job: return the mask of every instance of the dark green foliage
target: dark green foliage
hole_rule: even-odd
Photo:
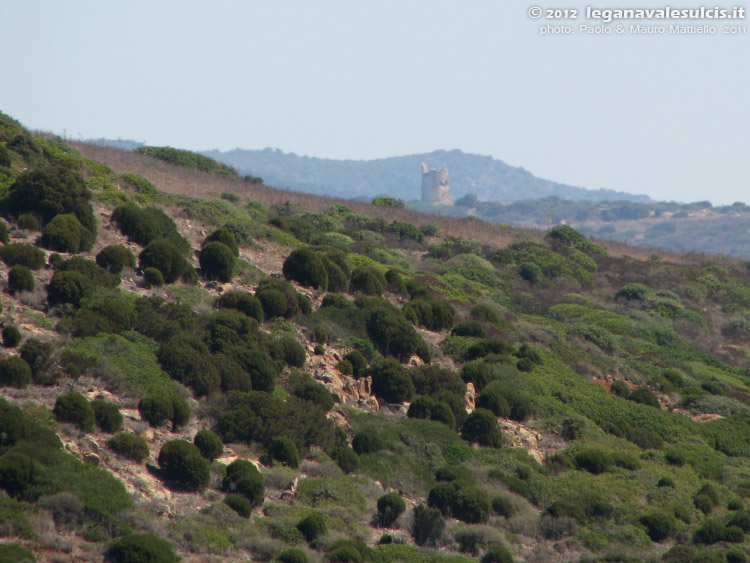
[[[441,539],[445,526],[445,522],[439,510],[419,505],[414,510],[414,515],[411,530],[412,536],[416,544],[422,546],[436,546]]]
[[[474,486],[464,486],[459,489],[451,508],[452,515],[460,520],[470,524],[486,522],[489,517],[491,509],[490,502],[485,492],[479,488]]]
[[[0,488],[4,489],[10,496],[20,496],[31,483],[34,476],[34,466],[32,461],[28,456],[18,452],[12,451],[0,457]]]
[[[5,386],[10,386],[18,388],[24,388],[32,381],[32,373],[27,363],[17,356],[10,356],[0,360],[0,385]]]
[[[230,178],[238,178],[239,174],[234,168],[198,153],[186,150],[169,147],[142,146],[133,151],[140,154],[144,154],[173,165],[204,172],[211,174],[216,174]]]
[[[93,245],[95,237],[92,233],[83,227],[74,214],[62,214],[56,216],[48,223],[44,229],[41,242],[44,247],[57,251],[73,253],[81,251],[89,250]]]
[[[208,235],[204,242],[204,247],[207,243],[214,242],[220,242],[228,247],[237,258],[239,255],[239,248],[235,236],[229,229],[221,228]]]
[[[308,558],[302,550],[298,548],[288,548],[283,550],[276,555],[275,561],[277,561],[280,563],[308,563]]]
[[[368,362],[364,355],[358,350],[352,350],[343,356],[345,360],[349,361],[352,366],[352,373],[355,378],[363,377],[366,373],[368,368]]]
[[[424,395],[434,396],[442,392],[446,392],[454,394],[460,397],[464,396],[466,389],[465,383],[461,379],[456,372],[438,366],[428,365],[423,365],[418,367],[410,369],[409,372],[417,394]]]
[[[384,356],[391,356],[400,359],[406,359],[417,351],[423,341],[414,328],[404,317],[401,313],[380,308],[374,310],[370,315],[367,322],[367,329],[373,343]]]
[[[403,499],[396,493],[392,492],[382,495],[377,502],[377,515],[378,525],[382,527],[390,527],[406,509],[406,505]]]
[[[630,387],[622,380],[617,380],[612,383],[611,390],[612,393],[620,397],[627,399],[630,395]]]
[[[29,338],[20,349],[20,357],[30,366],[33,381],[39,381],[46,370],[51,366],[52,362],[53,346],[48,343],[35,338]]]
[[[632,401],[656,408],[660,407],[658,399],[654,393],[649,389],[645,387],[640,387],[633,390],[627,398]]]
[[[19,216],[17,221],[19,230],[20,229],[32,231],[37,231],[40,229],[40,225],[39,221],[35,215],[28,213],[24,213]],[[3,242],[7,244],[7,241],[3,241],[0,239]],[[0,226],[0,230],[2,229]]]
[[[259,322],[263,322],[263,308],[259,300],[252,295],[246,292],[235,290],[223,293],[217,300],[217,306],[221,308],[226,308],[235,309],[252,318],[254,318]]]
[[[204,396],[216,391],[221,385],[220,375],[216,367],[212,362],[207,348],[200,339],[187,333],[182,333],[174,336],[159,346],[157,357],[164,370],[174,379],[192,388],[196,396]]]
[[[171,397],[173,412],[172,422],[174,431],[185,425],[189,422],[191,415],[191,411],[186,399],[179,395],[173,394]]]
[[[199,490],[205,488],[209,483],[210,478],[208,461],[202,457],[199,449],[193,444],[184,440],[173,440],[165,443],[159,454],[158,461],[167,479],[175,481],[179,485],[188,490]]]
[[[354,472],[359,466],[359,461],[358,456],[351,448],[345,447],[336,447],[331,450],[330,456],[337,464],[342,471],[348,474]]]
[[[123,419],[122,415],[118,407],[113,403],[100,399],[96,399],[90,403],[94,411],[96,425],[103,431],[109,433],[117,432],[122,427]]]
[[[297,385],[294,389],[293,393],[302,400],[309,401],[321,408],[324,412],[328,412],[334,405],[334,400],[330,392],[324,384],[312,380],[308,380]]]
[[[735,526],[740,528],[745,532],[750,532],[750,512],[745,510],[738,510],[732,517],[729,522],[727,526]]]
[[[478,395],[476,399],[476,407],[486,409],[490,411],[496,416],[506,418],[510,416],[511,410],[510,406],[502,394],[498,389],[487,389]]]
[[[59,396],[56,401],[53,409],[53,413],[57,420],[73,424],[82,430],[89,432],[94,431],[95,415],[94,410],[89,401],[81,393],[73,391]]]
[[[664,512],[659,511],[655,511],[639,517],[639,522],[646,528],[646,532],[654,542],[659,542],[673,534],[676,528],[676,522],[673,516]]]
[[[297,523],[297,529],[300,531],[307,542],[311,542],[326,533],[327,527],[324,516],[318,512],[313,512]]]
[[[477,392],[479,392],[490,382],[490,371],[488,365],[480,361],[466,362],[461,368],[460,375],[463,381],[467,383],[472,382]]]
[[[406,294],[406,285],[403,280],[399,272],[393,269],[391,269],[385,272],[385,278],[389,287],[395,292],[401,294]]]
[[[165,281],[164,277],[162,273],[159,269],[153,267],[149,267],[144,270],[144,278],[149,287],[160,287],[164,285]]]
[[[2,335],[3,345],[7,348],[14,348],[20,343],[22,339],[22,335],[19,329],[14,325],[6,325],[2,331]]]
[[[272,440],[267,451],[272,459],[284,465],[294,469],[299,468],[299,455],[296,446],[290,439],[282,437],[277,437]]]
[[[242,368],[246,372],[250,375],[252,390],[259,391],[271,392],[275,385],[277,371],[271,358],[265,353],[258,350],[250,350],[243,348],[234,347],[227,350],[227,354],[235,360]]]
[[[350,280],[350,291],[353,293],[360,293],[366,295],[372,295],[381,296],[387,283],[383,274],[373,268],[362,266],[358,266],[352,272]]]
[[[698,544],[714,544],[725,539],[727,528],[715,520],[707,519],[703,523],[693,534],[693,543]]]
[[[743,552],[736,548],[733,548],[725,553],[726,563],[747,563],[747,558]]]
[[[504,444],[504,438],[498,427],[497,419],[490,411],[479,408],[470,414],[462,425],[461,432],[462,438],[470,442],[474,442],[484,446],[499,448]]]
[[[76,306],[80,305],[82,299],[91,294],[94,288],[92,282],[82,273],[75,271],[58,271],[52,278],[47,290],[50,304],[56,305],[70,303]]]
[[[494,512],[498,515],[508,518],[512,517],[517,511],[516,507],[512,504],[508,498],[499,496],[492,499],[492,508]]]
[[[432,330],[438,331],[451,328],[455,317],[455,310],[447,301],[434,298],[435,297],[424,297],[415,299],[406,304],[403,309],[404,316],[411,322]]]
[[[285,316],[288,312],[288,308],[287,299],[283,293],[277,289],[270,288],[256,293],[256,297],[260,302],[266,318],[271,318]]]
[[[584,450],[575,455],[575,460],[578,467],[596,475],[608,471],[612,464],[612,459],[609,454],[601,450],[590,448],[591,449]]]
[[[288,279],[294,280],[305,286],[317,288],[324,290],[328,289],[328,273],[324,262],[320,257],[318,253],[309,248],[302,248],[293,251],[287,258],[283,265],[283,274]]]
[[[327,555],[326,560],[330,563],[362,563],[364,560],[362,553],[355,545],[351,545],[352,540],[344,540],[339,542],[336,542]]]
[[[29,268],[21,265],[15,265],[10,268],[8,274],[8,288],[12,295],[24,291],[33,291],[35,287],[35,283],[33,274]]]
[[[0,167],[9,168],[12,166],[12,162],[10,154],[8,150],[5,145],[0,145]]]
[[[622,298],[629,301],[633,300],[642,301],[654,293],[652,289],[640,283],[632,283],[626,285],[615,294],[615,299],[619,299]]]
[[[306,353],[304,348],[294,336],[288,335],[281,336],[280,342],[282,349],[284,362],[293,367],[302,367],[306,360]]]
[[[165,540],[151,534],[129,534],[119,538],[112,543],[107,550],[105,560],[109,563],[176,563],[179,559],[171,545]]]
[[[36,559],[31,551],[17,544],[5,543],[0,545],[0,563],[36,563]]]
[[[202,456],[209,461],[213,461],[222,455],[224,449],[223,444],[219,436],[210,430],[206,429],[201,429],[196,434],[193,441],[195,445],[199,450]]]
[[[168,240],[159,239],[149,244],[141,253],[139,257],[139,267],[144,270],[151,267],[158,269],[162,274],[166,283],[173,283],[181,278],[185,278],[190,275],[190,272],[193,268],[178,249]]]
[[[128,236],[130,240],[144,246],[161,239],[170,241],[182,254],[190,251],[190,244],[179,233],[173,220],[162,211],[153,207],[141,208],[133,204],[126,204],[116,208],[112,215],[111,220],[116,223],[122,234]]]
[[[352,449],[359,455],[374,453],[382,449],[384,446],[383,442],[378,432],[372,428],[367,428],[357,433],[352,440]]]
[[[129,249],[122,245],[110,245],[102,249],[96,256],[96,261],[97,265],[111,273],[118,274],[125,268],[136,268],[136,262],[135,257]]]
[[[234,254],[230,248],[221,242],[215,241],[204,245],[201,251],[199,260],[202,274],[208,279],[217,280],[225,283],[230,282],[235,272],[237,260]]]
[[[487,335],[481,324],[476,321],[468,320],[469,321],[464,321],[457,324],[451,329],[451,334],[455,336],[462,336],[483,338]]]
[[[355,305],[351,300],[344,295],[335,293],[327,293],[323,298],[321,304],[321,308],[333,307],[340,308],[351,308]]]
[[[10,243],[0,248],[0,258],[6,265],[10,267],[18,265],[24,266],[32,270],[37,270],[41,268],[45,265],[45,255],[43,251],[32,245],[23,243]]]
[[[252,505],[246,497],[238,494],[227,494],[224,499],[223,502],[243,518],[249,518],[252,512]]]
[[[611,519],[614,513],[614,507],[597,494],[587,493],[579,493],[556,500],[545,509],[544,514],[559,518],[563,517],[572,518],[580,524],[585,524],[588,520],[595,519]]]
[[[532,262],[525,262],[520,265],[519,270],[519,274],[521,278],[527,281],[532,284],[539,282],[542,277],[542,271],[541,267],[537,264]]]
[[[260,301],[266,318],[270,318],[279,316],[290,317],[298,313],[307,314],[311,313],[311,306],[309,300],[297,292],[289,282],[283,280],[272,278],[265,278],[259,285],[256,296]]]
[[[398,361],[392,358],[388,358],[373,366],[371,370],[372,382],[372,389],[373,393],[388,403],[399,403],[410,401],[413,396],[415,391],[411,378],[408,373]]]
[[[513,351],[512,347],[498,339],[485,339],[471,345],[467,350],[465,354],[465,359],[468,361],[479,359],[492,354],[503,355],[510,355]]]
[[[253,507],[261,505],[263,502],[265,492],[263,478],[253,463],[246,460],[238,459],[227,466],[226,474],[223,480],[222,485],[223,490],[230,492],[235,492],[243,496],[250,502]]]
[[[481,563],[514,563],[514,559],[511,552],[507,548],[500,544],[491,544],[481,559]]]
[[[64,166],[50,166],[30,170],[21,174],[10,187],[6,204],[6,208],[11,214],[18,216],[24,213],[33,213],[46,223],[58,214],[74,212],[80,207],[88,204],[91,194],[87,188],[80,173]]]
[[[427,396],[417,396],[410,405],[407,414],[409,418],[427,419],[443,423],[452,428],[456,428],[456,417],[451,406],[445,402],[437,400]],[[456,396],[449,393],[444,393],[445,396],[457,398]],[[461,405],[462,410],[464,405]]]
[[[142,419],[146,421],[152,426],[159,426],[170,420],[174,417],[174,409],[171,397],[162,395],[152,395],[142,398],[138,405],[139,413]]]
[[[129,432],[120,432],[107,441],[107,446],[114,451],[125,457],[134,461],[141,462],[148,458],[149,454],[149,450],[148,445],[144,438]]]

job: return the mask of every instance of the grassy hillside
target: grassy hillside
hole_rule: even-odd
[[[544,232],[277,190],[222,170],[202,171],[187,157],[177,166],[153,156],[32,135],[9,117],[0,114],[0,269],[4,352],[0,360],[0,534],[0,560],[184,561],[473,561],[746,561],[748,554],[750,475],[750,273],[743,263],[721,256],[661,254],[589,239],[565,225]]]

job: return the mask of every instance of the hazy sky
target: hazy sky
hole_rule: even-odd
[[[612,35],[581,35],[578,25],[595,23],[585,18],[586,7],[617,8],[604,0],[577,1],[437,0],[120,1],[116,2],[7,0],[0,2],[0,41],[3,53],[0,78],[0,109],[32,128],[86,138],[120,138],[191,149],[277,148],[310,156],[367,159],[453,148],[492,156],[552,180],[592,188],[603,187],[678,201],[711,200],[715,205],[750,200],[750,30],[735,36],[722,35],[726,21],[715,22],[717,34],[679,35],[667,33],[656,35],[615,34],[615,24],[670,25],[669,21],[614,22]],[[578,19],[554,22],[528,17],[531,6],[575,8]],[[540,36],[540,26],[555,23],[573,26],[573,35]],[[642,0],[638,7],[664,7],[671,3]],[[732,23],[750,29],[750,17]],[[701,6],[682,0],[677,9]]]

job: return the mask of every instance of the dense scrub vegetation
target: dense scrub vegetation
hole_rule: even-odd
[[[49,527],[84,540],[114,561],[141,547],[144,556],[172,560],[178,553],[259,560],[398,561],[548,561],[560,554],[581,561],[741,561],[749,552],[744,540],[750,524],[745,504],[750,493],[750,347],[750,273],[743,263],[705,256],[636,259],[615,256],[570,227],[553,228],[544,235],[520,232],[508,245],[487,245],[468,238],[441,236],[438,226],[373,218],[338,202],[316,212],[283,200],[269,206],[236,198],[198,200],[161,194],[141,176],[119,174],[52,139],[34,136],[0,115],[0,142],[11,164],[2,168],[0,209],[9,227],[0,258],[9,267],[0,376],[8,401],[0,401],[0,485],[9,495],[0,502],[0,532],[38,550]],[[131,501],[120,480],[85,456],[86,464],[64,450],[58,434],[69,444],[101,443],[99,464],[148,474],[181,509],[166,525],[159,502]],[[92,245],[55,239],[52,224],[77,221]],[[284,255],[271,266],[250,259],[268,242]],[[18,221],[33,214],[42,230],[39,248]],[[184,216],[200,226],[200,238],[183,227]],[[19,186],[33,186],[38,199],[22,198]]]

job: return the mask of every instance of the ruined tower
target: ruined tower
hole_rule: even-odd
[[[428,170],[427,165],[422,162],[422,201],[432,203],[444,205],[454,205],[450,195],[449,174],[447,170],[440,168],[432,169]]]

